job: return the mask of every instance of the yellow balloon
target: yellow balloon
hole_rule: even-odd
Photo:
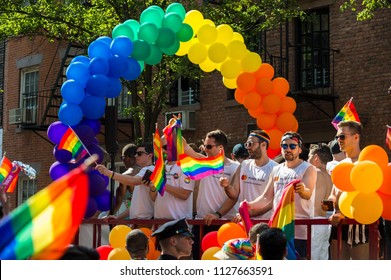
[[[239,62],[235,60],[229,59],[227,59],[221,64],[220,71],[223,77],[227,78],[228,79],[236,79],[241,72],[241,68]]]
[[[227,88],[231,89],[235,89],[237,88],[236,79],[237,78],[233,79],[228,79],[224,77],[223,78],[223,83]]]
[[[243,42],[244,42],[244,38],[243,37],[240,33],[236,32],[233,32],[233,36],[232,40],[237,40]]]
[[[206,58],[203,62],[199,64],[200,69],[204,71],[205,72],[211,72],[215,70],[216,68],[216,64],[213,62],[208,58]]]
[[[204,19],[204,17],[200,11],[196,10],[192,10],[188,12],[187,12],[185,16],[183,23],[187,23],[188,24],[192,27],[194,36],[196,34],[197,34],[199,28]]]
[[[198,40],[202,43],[206,45],[209,45],[216,41],[217,37],[217,32],[216,28],[210,25],[206,24],[199,28],[197,35]]]
[[[199,64],[206,60],[207,56],[207,47],[203,44],[199,42],[196,42],[190,47],[188,53],[188,57],[191,62],[195,64]]]
[[[226,45],[231,41],[233,37],[233,33],[234,33],[232,29],[229,25],[225,24],[222,24],[218,26],[217,25],[216,29],[218,33],[217,40],[217,41],[222,43]]]
[[[214,257],[214,254],[219,251],[220,251],[221,248],[219,247],[211,247],[204,251],[201,257],[201,260],[218,260],[218,258]]]
[[[208,19],[205,19],[201,22],[200,27],[201,27],[205,25],[209,25],[215,27],[216,27],[214,22],[212,20]]]
[[[228,52],[227,47],[223,44],[219,42],[216,42],[209,46],[208,51],[208,55],[209,59],[215,63],[221,63],[225,61],[227,57]]]
[[[190,41],[184,42],[180,42],[180,46],[178,50],[175,54],[178,56],[183,56],[187,54],[190,47],[194,42],[191,39]]]
[[[352,184],[356,190],[365,193],[369,193],[377,191],[381,187],[383,180],[383,173],[381,168],[375,163],[371,161],[365,160],[363,161],[356,162],[350,173],[350,179]]]
[[[352,201],[351,208],[352,215],[355,220],[362,224],[371,224],[377,221],[381,217],[383,210],[383,204],[382,200],[379,195],[375,192],[369,193],[365,193],[359,192]]]
[[[252,73],[257,71],[261,65],[262,61],[260,55],[254,52],[249,52],[242,58],[241,63],[241,67],[244,72],[247,72]]]
[[[238,40],[234,40],[227,44],[228,53],[228,57],[233,59],[240,60],[246,55],[247,51],[246,45],[242,42]]]
[[[338,204],[339,208],[343,215],[349,218],[353,218],[353,214],[351,212],[351,205],[352,201],[359,192],[357,191],[353,191],[351,192],[342,192],[342,193],[339,198]]]
[[[108,260],[130,260],[131,258],[129,253],[126,248],[115,248],[109,253],[108,258]]]
[[[114,248],[122,247],[125,248],[126,244],[126,238],[127,234],[131,231],[131,228],[125,225],[118,225],[113,228],[112,229],[109,234],[109,241],[110,245]]]

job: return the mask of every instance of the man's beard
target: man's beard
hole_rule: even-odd
[[[258,147],[255,151],[250,153],[251,160],[252,159],[258,159],[262,158],[262,150],[259,148]]]
[[[299,155],[295,155],[292,153],[288,153],[290,154],[285,154],[284,157],[285,160],[288,161],[294,161],[298,156]]]

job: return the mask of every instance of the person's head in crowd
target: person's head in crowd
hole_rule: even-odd
[[[213,256],[221,260],[248,260],[253,259],[254,255],[253,247],[249,239],[243,239],[239,238],[237,239],[232,239],[224,243],[222,249],[217,252]]]
[[[331,152],[331,151],[328,145],[324,143],[320,143],[316,144],[311,144],[309,152],[309,155],[308,162],[318,168],[324,167],[325,169],[327,162],[329,162],[333,160],[333,158]]]
[[[163,254],[172,256],[178,259],[181,257],[190,256],[192,251],[192,246],[194,242],[192,238],[194,237],[190,230],[189,226],[185,218],[182,218],[168,222],[164,224],[154,231],[151,236],[156,236]]]
[[[244,145],[245,144],[239,143],[235,145],[232,150],[231,157],[232,160],[240,162],[240,163],[245,160],[249,158],[249,154],[247,150]]]
[[[100,256],[97,250],[96,249],[83,246],[79,245],[70,245],[66,250],[62,257],[61,256],[60,260],[99,260]]]
[[[255,246],[257,241],[258,235],[260,235],[264,230],[269,228],[268,224],[263,222],[256,223],[258,224],[253,225],[249,231],[249,239],[252,245]]]
[[[349,154],[354,150],[360,149],[360,141],[362,136],[363,128],[361,123],[354,121],[343,121],[337,124],[338,129],[335,138],[338,142],[341,151],[343,151],[348,154]]]
[[[264,156],[268,157],[267,156],[267,151],[270,141],[270,137],[265,131],[261,130],[252,130],[250,132],[246,142],[244,145],[247,150],[249,154],[251,159],[260,159]]]
[[[225,150],[227,146],[228,142],[227,136],[226,133],[219,129],[215,130],[207,133],[204,141],[203,148],[207,156],[215,156],[219,154],[220,150]]]
[[[126,145],[125,145],[123,149],[122,148],[121,158],[126,168],[129,168],[135,165],[136,163],[135,152],[136,154],[137,149],[137,145],[131,143]]]
[[[332,154],[333,160],[338,161],[340,161],[347,157],[346,156],[344,152],[340,150],[340,148],[337,140],[333,139],[335,140],[330,141],[328,145],[330,149]]]
[[[286,258],[287,252],[287,241],[286,237],[284,233],[281,229],[277,228],[271,228],[263,230],[259,237],[259,253],[263,260],[282,260]]]
[[[137,149],[135,155],[136,159],[136,163],[141,167],[145,167],[151,165],[153,162],[153,147],[152,143],[148,142],[147,143],[143,143],[137,146]]]
[[[285,161],[289,162],[290,161],[294,161],[298,159],[302,151],[302,144],[303,146],[302,138],[300,134],[296,132],[289,131],[284,133],[281,139],[280,145],[282,154],[285,160]]]
[[[149,249],[149,239],[144,232],[138,229],[133,229],[127,234],[126,239],[126,248],[128,251],[131,257],[131,259],[136,260],[146,260]]]
[[[201,150],[199,149],[199,145],[198,147],[195,143],[191,142],[193,143],[188,143],[188,144],[195,152],[200,153],[201,153]]]

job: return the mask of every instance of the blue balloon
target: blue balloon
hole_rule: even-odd
[[[88,65],[90,62],[90,58],[86,57],[87,56],[83,56],[79,55],[81,56],[77,56],[72,59],[70,64],[78,62],[80,62],[86,65]]]
[[[107,60],[101,57],[96,57],[92,59],[89,64],[89,71],[91,75],[93,75],[100,74],[105,75],[108,73],[109,69],[109,65]]]
[[[88,64],[85,64],[81,62],[75,62],[70,64],[66,71],[66,75],[67,79],[72,79],[76,81],[77,81],[84,86],[85,86],[87,82],[90,75],[88,67]]]
[[[120,95],[122,91],[122,84],[119,78],[113,78],[109,77],[110,84],[109,91],[106,96],[108,98],[114,98]]]
[[[89,195],[93,197],[96,197],[101,195],[105,192],[107,185],[105,180],[100,173],[95,170],[92,170],[89,175]]]
[[[61,94],[63,98],[67,103],[80,104],[80,102],[84,99],[85,95],[85,91],[84,86],[80,83],[72,79],[71,79],[64,82],[61,87]]]
[[[100,133],[101,125],[100,120],[95,119],[91,119],[85,118],[80,122],[80,124],[89,126],[90,127],[91,127],[95,135],[99,134]]]
[[[107,36],[101,36],[97,38],[96,41],[100,41],[104,42],[107,46],[111,46],[110,45],[112,41],[112,38],[111,38]]]
[[[48,137],[53,143],[58,144],[59,144],[65,132],[67,131],[68,127],[69,126],[65,125],[60,121],[54,121],[48,128],[47,133]]]
[[[124,36],[118,36],[120,37],[116,37],[112,42],[110,46],[111,53],[114,55],[116,55],[124,57],[129,57],[131,54],[133,50],[133,45],[132,41],[128,38]]]
[[[71,126],[75,126],[82,120],[83,116],[82,108],[77,105],[73,104],[69,104],[65,102],[60,106],[60,107],[58,115],[61,122],[66,125]]]
[[[107,61],[111,55],[110,48],[105,42],[101,40],[99,41],[95,40],[89,45],[88,50],[88,54],[90,58],[100,57],[106,59]]]
[[[111,203],[110,202],[110,191],[106,190],[105,191],[101,196],[95,197],[95,198],[97,205],[97,209],[100,211],[106,211],[110,210]]]
[[[127,61],[127,58],[115,55],[110,58],[108,62],[109,62],[109,69],[108,76],[110,77],[117,78],[121,77],[123,73],[125,73],[128,69],[129,65]]]
[[[98,119],[102,117],[104,115],[105,111],[106,102],[105,98],[89,95],[87,95],[83,100],[80,105],[81,111],[82,109],[82,113],[86,118],[93,119]]]
[[[61,177],[68,173],[69,173],[70,170],[68,164],[66,163],[61,163],[57,161],[53,163],[50,168],[49,171],[50,176],[53,181],[56,180]]]
[[[86,86],[86,89],[88,93],[95,96],[102,97],[106,96],[109,91],[110,86],[110,82],[108,78],[104,75],[98,74],[99,75],[94,75],[91,77],[89,79]]]
[[[129,58],[128,61],[128,66],[129,64],[128,70],[122,74],[122,76],[124,79],[132,81],[137,79],[140,76],[141,72],[141,67],[138,61],[133,58]]]

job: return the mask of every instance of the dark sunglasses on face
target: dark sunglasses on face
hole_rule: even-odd
[[[338,139],[345,140],[346,136],[345,134],[339,134],[341,135],[336,135],[335,138],[335,140],[339,141],[338,140]]]
[[[285,150],[289,149],[288,148],[288,146],[290,150],[292,150],[297,149],[295,148],[299,145],[297,144],[281,144],[281,147]]]
[[[216,147],[219,145],[213,145],[207,144],[209,145],[204,145],[204,148],[209,150],[216,146]]]
[[[142,156],[144,154],[148,155],[147,154],[149,153],[142,151],[138,151],[134,154],[137,156]]]

